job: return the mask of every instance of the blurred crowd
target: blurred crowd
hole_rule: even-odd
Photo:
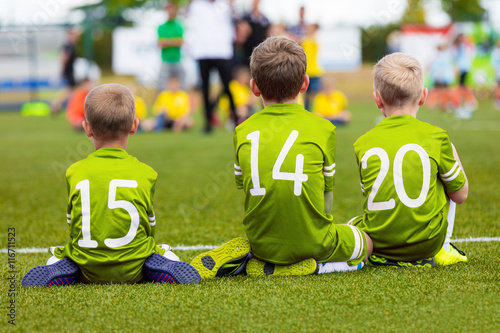
[[[232,129],[262,107],[261,101],[252,94],[250,87],[250,56],[254,48],[269,36],[287,36],[302,45],[307,57],[307,73],[310,78],[309,88],[299,101],[306,109],[330,120],[336,124],[346,124],[350,119],[346,96],[335,88],[335,81],[323,79],[323,71],[317,59],[319,48],[317,34],[320,25],[305,23],[305,6],[298,7],[299,21],[289,27],[282,23],[272,24],[259,8],[260,0],[254,0],[248,13],[237,13],[232,6],[232,1],[216,0],[192,0],[186,8],[181,8],[184,14],[182,20],[178,16],[179,9],[175,2],[168,1],[164,7],[167,17],[166,22],[158,27],[158,45],[161,50],[161,65],[156,82],[156,98],[150,106],[135,84],[128,87],[135,93],[137,115],[141,122],[141,129],[145,131],[161,131],[165,129],[180,131],[192,128],[194,123],[193,116],[201,104],[205,122],[202,129],[208,134],[215,127],[224,126]],[[75,129],[81,129],[81,123],[85,116],[83,102],[93,85],[88,79],[76,84],[72,68],[75,56],[75,44],[80,34],[70,30],[67,41],[63,47],[61,59],[64,69],[62,76],[68,87],[52,102],[52,109],[55,113],[65,106],[68,120]],[[193,85],[188,82],[182,60],[187,56],[196,60],[198,79]]]

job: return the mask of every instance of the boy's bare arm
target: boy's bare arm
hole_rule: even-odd
[[[326,214],[330,214],[332,209],[333,203],[333,192],[331,191],[326,191],[324,192],[325,196],[323,197],[325,197],[324,201],[325,211]]]
[[[458,191],[453,193],[448,193],[449,197],[455,202],[459,204],[463,203],[467,198],[468,194],[468,180],[466,174],[459,157],[454,145],[452,143],[453,154],[455,159],[459,164],[461,168],[465,178],[465,183],[463,187]]]

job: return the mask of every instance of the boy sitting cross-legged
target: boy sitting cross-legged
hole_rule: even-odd
[[[139,123],[135,115],[135,104],[132,92],[126,87],[116,84],[106,84],[94,88],[88,95],[85,101],[85,120],[82,125],[88,137],[92,138],[96,151],[68,168],[66,174],[69,196],[67,212],[67,220],[70,231],[70,242],[63,247],[54,247],[50,249],[53,255],[45,266],[39,266],[32,269],[25,275],[22,282],[23,286],[47,286],[72,284],[78,279],[85,283],[136,283],[147,279],[158,282],[181,283],[196,283],[200,281],[199,273],[187,263],[181,262],[167,244],[157,246],[153,237],[156,223],[153,207],[153,202],[157,173],[150,167],[140,162],[125,151],[129,136],[136,133]]]
[[[230,264],[236,269],[251,248],[252,259],[248,261],[246,272],[250,275],[303,275],[360,269],[371,253],[371,242],[368,236],[356,227],[334,224],[330,212],[332,207],[335,166],[336,128],[331,122],[307,111],[297,103],[299,94],[307,90],[309,78],[306,74],[306,57],[302,48],[290,39],[281,37],[271,37],[255,48],[251,57],[251,76],[250,87],[255,96],[262,98],[265,108],[253,115],[237,127],[234,136],[236,185],[245,192],[245,216],[243,222],[248,239],[238,238],[212,251],[201,254],[190,263],[199,271],[202,278],[220,275],[230,271]]]
[[[355,142],[354,148],[359,167],[361,186],[365,199],[363,215],[353,219],[351,223],[367,233],[373,241],[373,255],[369,259],[369,264],[380,266],[406,266],[433,267],[434,263],[438,265],[447,265],[468,260],[465,254],[450,244],[455,215],[455,203],[460,204],[466,200],[468,193],[468,182],[458,155],[445,130],[415,119],[419,108],[425,102],[427,95],[420,63],[411,56],[400,53],[395,53],[382,58],[374,67],[374,97],[376,104],[386,118]]]

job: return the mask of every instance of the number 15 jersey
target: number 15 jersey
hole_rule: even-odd
[[[299,104],[277,104],[267,106],[237,127],[234,135],[236,184],[238,188],[244,189],[246,214],[243,221],[246,233],[251,245],[253,254],[259,259],[276,264],[291,264],[307,258],[326,259],[332,252],[337,236],[332,216],[325,213],[324,200],[324,192],[333,190],[335,167],[336,129],[330,122],[307,111]]]
[[[449,199],[446,193],[452,193],[461,189],[465,183],[465,176],[453,154],[452,146],[446,131],[416,119],[410,115],[400,115],[385,118],[374,128],[359,138],[354,144],[354,148],[359,167],[362,193],[365,197],[364,214],[353,223],[369,235],[373,242],[374,254],[390,259],[409,261],[425,259],[436,254],[442,245],[446,235]]]

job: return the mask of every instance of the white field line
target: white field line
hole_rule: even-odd
[[[470,237],[468,238],[453,239],[450,241],[454,243],[471,242],[500,242],[500,237],[480,237],[474,238]],[[217,245],[199,245],[187,246],[181,245],[173,248],[174,251],[180,251],[203,250],[209,250],[218,247]],[[18,248],[20,249],[12,248],[17,253],[43,253],[48,252],[48,248]],[[8,249],[0,249],[0,253],[8,253]]]

